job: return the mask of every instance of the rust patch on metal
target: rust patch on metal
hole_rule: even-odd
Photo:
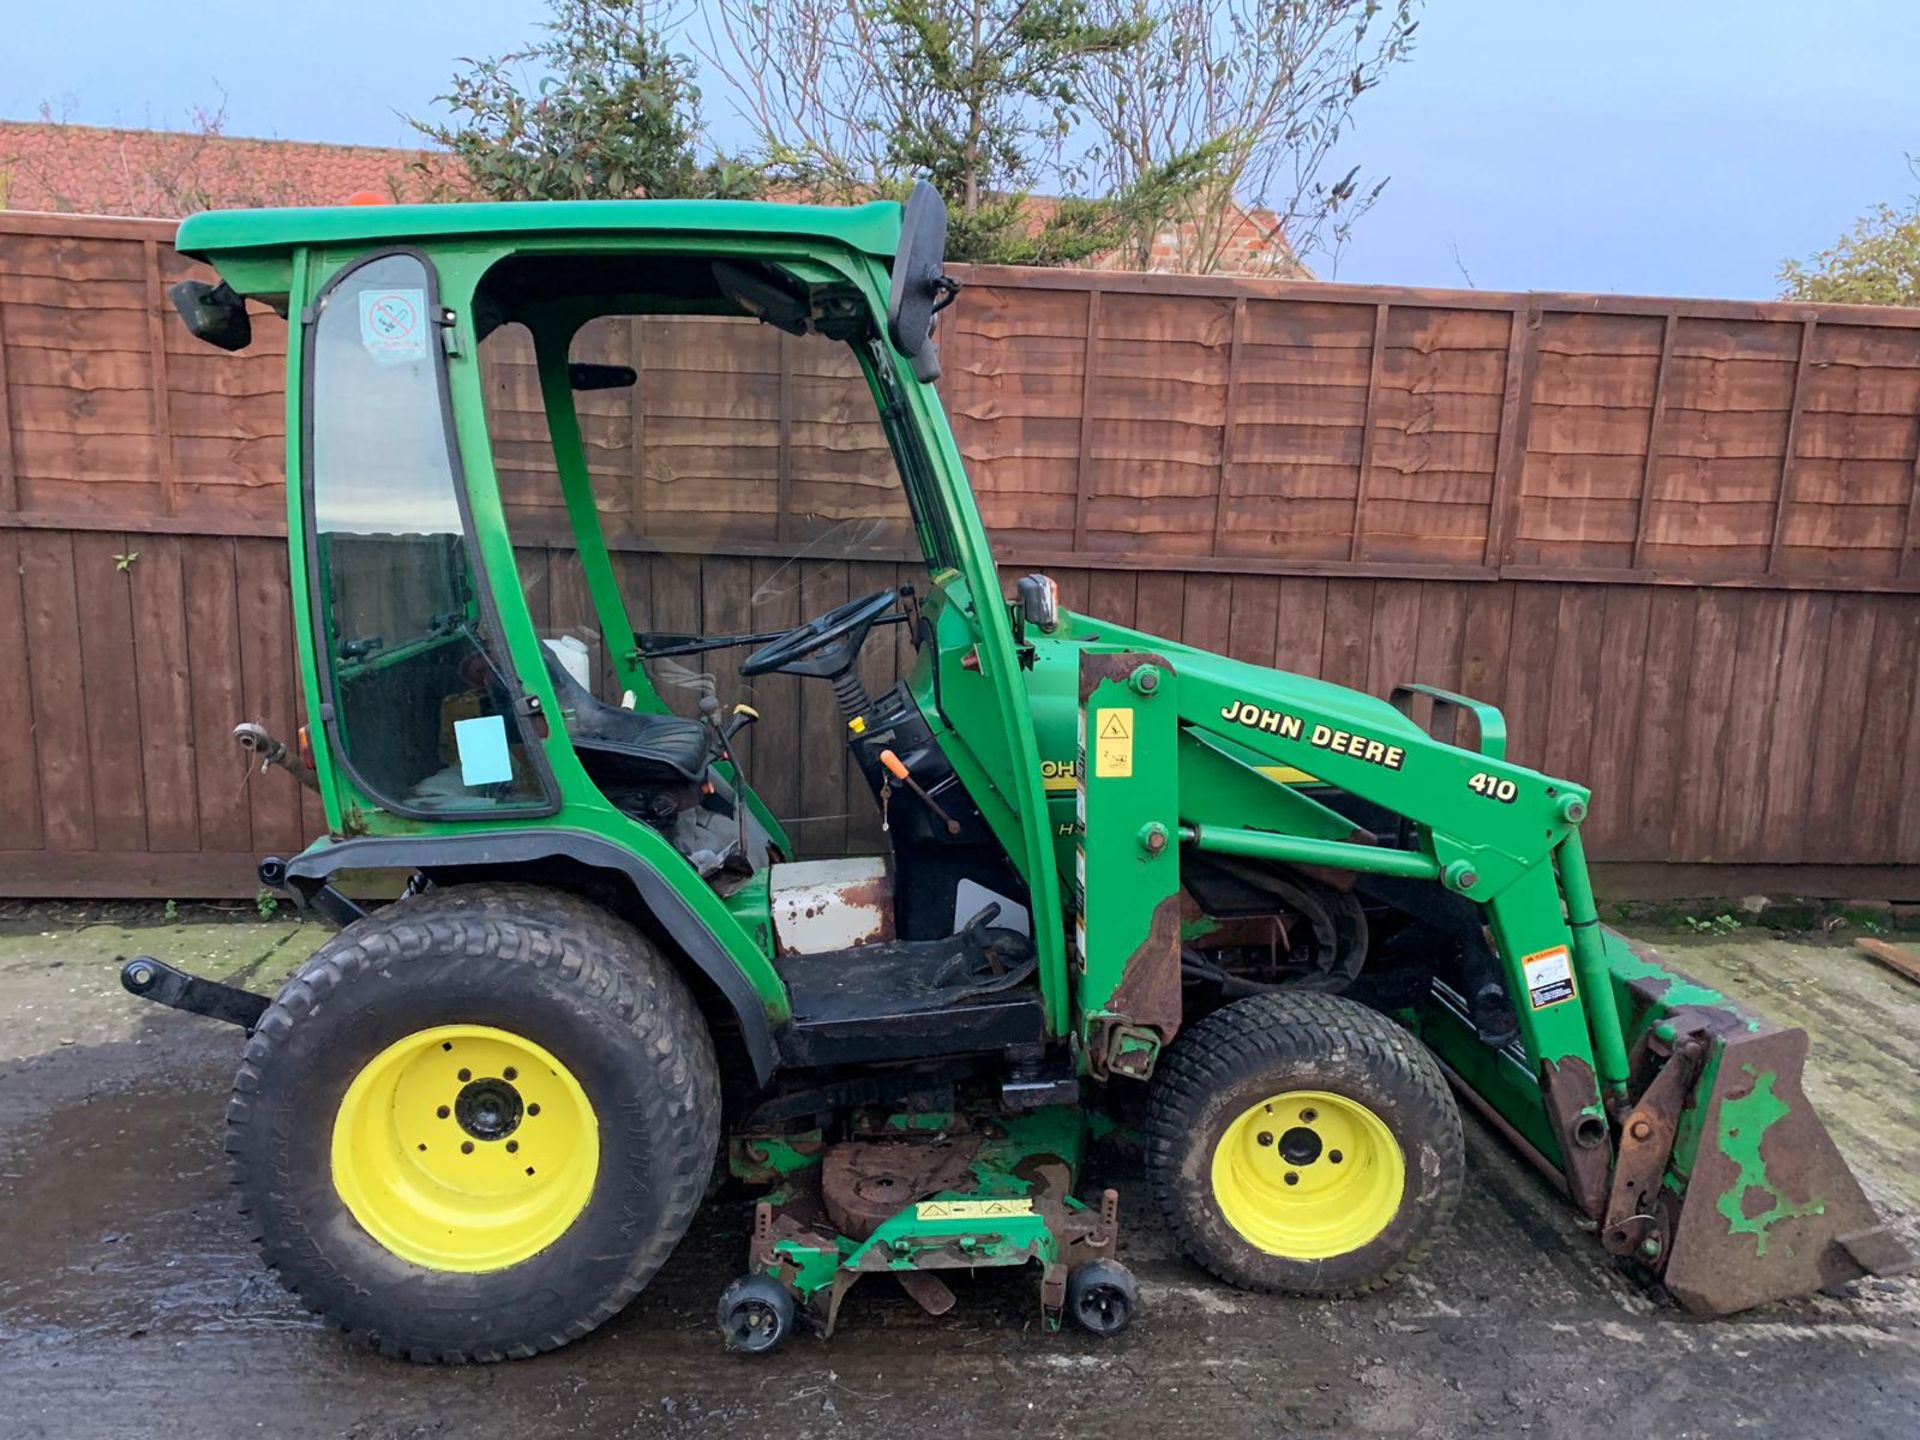
[[[1610,1155],[1606,1123],[1588,1108],[1599,1106],[1600,1096],[1592,1066],[1576,1057],[1558,1061],[1546,1060],[1541,1067],[1543,1097],[1547,1114],[1560,1146],[1569,1195],[1582,1213],[1598,1223],[1606,1214]]]
[[[1142,665],[1154,665],[1170,675],[1176,673],[1173,666],[1164,656],[1151,652],[1123,652],[1119,653],[1084,653],[1080,656],[1079,675],[1079,698],[1083,706],[1103,681],[1112,680],[1124,683]]]
[[[901,1288],[929,1315],[938,1316],[951,1312],[957,1302],[953,1290],[935,1273],[928,1270],[903,1270],[896,1273]]]
[[[822,1197],[828,1218],[840,1232],[856,1240],[867,1240],[879,1226],[909,1205],[945,1190],[965,1188],[970,1178],[970,1166],[982,1140],[977,1135],[937,1141],[851,1141],[831,1146],[822,1164]]]
[[[1660,1203],[1665,1173],[1670,1160],[1681,1114],[1690,1098],[1707,1042],[1701,1037],[1691,1037],[1674,1048],[1623,1121],[1601,1238],[1604,1248],[1618,1256],[1634,1256],[1656,1273],[1664,1268],[1672,1238]]]
[[[783,957],[803,953],[818,953],[813,947],[803,952],[795,939],[806,939],[812,947],[825,931],[814,923],[831,912],[842,924],[831,932],[831,949],[848,949],[863,945],[890,942],[896,938],[892,875],[888,873],[835,886],[823,883],[776,892],[769,899],[778,955]]]
[[[1179,1029],[1182,1015],[1182,988],[1180,962],[1182,910],[1181,893],[1177,891],[1156,905],[1147,936],[1130,956],[1109,1003],[1117,1022],[1158,1030],[1163,1044],[1170,1042]]]

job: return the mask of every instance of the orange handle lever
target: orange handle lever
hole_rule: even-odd
[[[880,761],[895,779],[905,781],[909,779],[909,773],[908,768],[891,749],[883,749],[879,757]]]

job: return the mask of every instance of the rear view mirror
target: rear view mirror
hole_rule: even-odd
[[[197,338],[224,350],[240,351],[251,343],[251,325],[244,298],[223,281],[215,284],[187,279],[169,287],[168,294],[189,330]]]
[[[951,300],[959,287],[942,273],[948,214],[940,195],[924,180],[917,182],[905,205],[900,240],[894,261],[887,319],[888,336],[896,351],[913,362],[916,377],[929,384],[941,374],[937,352],[931,337],[933,318]]]
[[[1021,578],[1016,584],[1023,621],[1049,634],[1058,628],[1059,621],[1058,585],[1051,577],[1036,573]]]

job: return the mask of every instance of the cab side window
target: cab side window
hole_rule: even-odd
[[[309,335],[308,507],[319,658],[329,693],[336,744],[358,785],[396,812],[434,813],[539,809],[546,799],[545,783],[514,710],[515,694],[466,532],[442,372],[443,358],[428,266],[412,254],[386,254],[358,264],[326,291]]]

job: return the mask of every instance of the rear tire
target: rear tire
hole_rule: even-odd
[[[1387,1285],[1419,1263],[1452,1216],[1465,1172],[1460,1117],[1438,1067],[1414,1036],[1379,1013],[1339,997],[1288,991],[1245,999],[1216,1011],[1179,1035],[1152,1080],[1147,1128],[1147,1167],[1157,1202],[1181,1248],[1220,1278],[1244,1288],[1326,1297],[1361,1294]]]
[[[577,897],[534,887],[477,885],[430,891],[356,922],[320,949],[284,987],[249,1039],[228,1110],[231,1172],[267,1263],[309,1308],[390,1356],[452,1363],[526,1357],[582,1337],[616,1313],[651,1279],[690,1224],[715,1161],[721,1120],[718,1072],[711,1040],[692,996],[668,963],[630,926]]]

